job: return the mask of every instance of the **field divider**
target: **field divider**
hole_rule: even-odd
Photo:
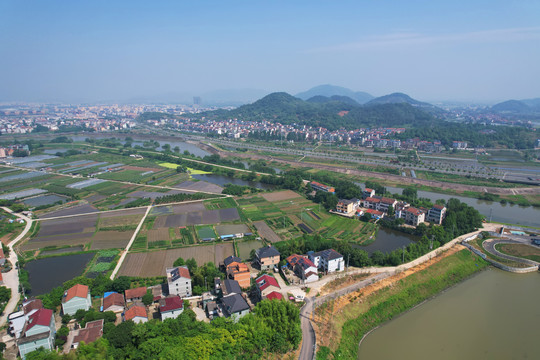
[[[118,262],[110,277],[112,281],[119,270],[125,258],[137,236],[144,222],[152,207],[152,205],[149,206],[148,206],[146,211],[143,217],[137,227],[130,240],[125,249],[124,249]]]

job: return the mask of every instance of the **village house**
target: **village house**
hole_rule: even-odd
[[[373,197],[375,194],[375,190],[368,188],[366,188],[362,191],[363,199],[365,199],[369,197]]]
[[[363,202],[363,207],[367,209],[372,209],[377,210],[378,206],[380,202],[380,199],[372,197],[367,197]]]
[[[394,199],[383,197],[382,197],[377,208],[377,210],[387,213],[390,207],[395,208],[397,201]]]
[[[336,251],[332,249],[328,249],[316,253],[312,252],[308,252],[308,256],[312,263],[319,269],[325,273],[331,273],[337,271],[344,271],[345,267],[343,256]]]
[[[235,323],[241,318],[249,313],[250,309],[249,305],[242,295],[235,293],[224,297],[220,300],[223,311],[224,316],[231,318]]]
[[[278,250],[274,247],[270,245],[259,249],[255,252],[257,262],[262,270],[267,270],[272,269],[278,265],[280,260],[280,254]]]
[[[281,289],[276,279],[269,275],[266,274],[261,276],[255,280],[259,297],[261,300],[267,298],[267,296],[273,292],[277,292],[279,293]]]
[[[336,207],[336,212],[344,214],[348,214],[348,215],[353,213],[356,207],[356,203],[351,200],[345,199],[340,199],[337,204]]]
[[[102,303],[102,310],[103,312],[107,311],[111,311],[118,314],[124,312],[125,308],[125,301],[123,295],[116,292],[105,292]]]
[[[25,324],[28,320],[30,316],[43,307],[42,300],[38,299],[30,299],[22,303],[22,308],[20,311],[9,314],[8,319],[8,333],[15,337],[17,339],[20,337]]]
[[[305,283],[313,282],[319,280],[317,268],[312,261],[305,257],[301,257],[296,263],[294,268],[295,272],[301,280],[302,279]]]
[[[129,289],[125,290],[125,298],[126,302],[136,302],[136,301],[140,302],[142,301],[142,297],[147,293],[148,289],[145,287],[137,287],[139,288]]]
[[[331,193],[335,193],[335,188],[330,186],[319,183],[319,182],[312,181],[311,180],[310,185],[315,191],[321,191]]]
[[[446,207],[442,205],[435,204],[432,208],[428,210],[428,214],[426,220],[428,222],[440,225],[442,222],[446,214]]]
[[[192,283],[190,274],[187,266],[182,266],[174,268],[166,268],[167,279],[169,290],[169,295],[178,295],[183,298],[192,296]]]
[[[376,220],[380,219],[384,217],[384,213],[381,211],[373,209],[367,209],[365,212],[365,214],[368,214],[371,218]]]
[[[162,321],[169,318],[177,318],[184,310],[184,305],[182,299],[177,295],[171,296],[159,300],[159,306],[160,316]]]
[[[65,292],[62,299],[62,309],[63,313],[69,315],[73,315],[80,309],[87,311],[92,306],[90,291],[88,286],[79,284],[76,284]]]
[[[417,226],[425,221],[425,213],[423,212],[419,209],[412,207],[410,207],[405,210],[405,222],[410,225]]]
[[[27,320],[23,329],[21,337],[16,342],[18,347],[20,356],[24,360],[29,352],[42,348],[46,350],[53,350],[54,346],[54,340],[56,332],[53,311],[49,309],[44,309],[42,308],[33,313]]]
[[[147,311],[146,310],[145,306],[137,305],[132,305],[124,314],[124,321],[130,321],[130,320],[137,324],[138,323],[143,323],[148,321]]]
[[[70,334],[73,338],[71,345],[71,349],[77,349],[80,343],[83,342],[86,344],[88,344],[97,340],[102,337],[103,333],[104,319],[87,322],[85,328],[75,329],[77,330],[72,330]]]
[[[230,256],[224,260],[225,269],[227,274],[227,277],[238,282],[241,288],[249,288],[251,284],[250,281],[251,280],[249,268],[245,263],[241,262],[240,258],[232,256]]]

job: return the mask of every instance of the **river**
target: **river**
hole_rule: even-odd
[[[459,284],[411,311],[387,323],[367,336],[362,343],[359,350],[359,359],[375,360],[380,359],[420,360],[471,359],[540,359],[540,342],[538,338],[538,321],[540,317],[540,309],[537,302],[540,297],[540,273],[515,274],[496,269],[489,269]]]

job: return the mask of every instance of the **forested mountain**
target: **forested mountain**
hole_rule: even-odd
[[[445,111],[427,102],[422,102],[412,98],[408,95],[403,93],[393,93],[391,94],[375,98],[371,100],[364,105],[368,106],[386,104],[397,104],[406,103],[411,105],[415,107],[418,107],[433,114],[441,114]]]
[[[344,103],[354,106],[361,106],[358,102],[351,98],[347,96],[334,95],[330,97],[323,96],[321,95],[317,95],[306,100],[307,102],[318,103],[326,103],[334,101],[338,101]]]
[[[491,107],[491,110],[497,112],[504,113],[525,114],[540,113],[540,97],[535,99],[519,100],[510,100],[499,103]]]
[[[522,113],[526,113],[531,111],[531,108],[526,104],[520,101],[516,100],[509,100],[497,104],[491,107],[491,110],[497,112],[501,112]]]
[[[332,97],[333,96],[345,96],[350,98],[360,104],[364,104],[374,98],[371,94],[364,92],[360,91],[356,92],[347,88],[327,84],[325,85],[320,85],[312,88],[304,92],[296,94],[296,97],[305,100],[307,100],[316,96]]]
[[[340,128],[352,129],[363,127],[384,126],[388,127],[429,124],[436,119],[424,110],[406,103],[377,104],[369,106],[361,106],[341,97],[329,98],[329,102],[322,97],[318,97],[309,102],[300,99],[283,92],[268,95],[252,104],[244,105],[236,109],[228,111],[221,110],[199,114],[205,118],[222,119],[236,118],[248,121],[260,121],[264,120],[289,124],[296,124],[307,125],[316,127],[321,126],[332,130]]]

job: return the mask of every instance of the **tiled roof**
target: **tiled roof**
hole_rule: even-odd
[[[140,287],[133,289],[129,289],[125,290],[125,296],[126,300],[134,298],[140,298],[146,294],[148,290],[146,287]]]
[[[160,312],[164,312],[182,309],[183,307],[183,302],[180,296],[173,296],[171,297],[167,297],[160,300]]]
[[[276,300],[281,300],[283,297],[281,293],[274,291],[270,293],[265,297],[269,300],[278,299]]]
[[[239,294],[234,294],[222,298],[221,301],[224,307],[224,309],[229,315],[249,309],[249,305],[248,304],[243,297]]]
[[[103,308],[105,312],[109,307],[116,305],[117,306],[125,307],[125,303],[123,295],[120,294],[115,292],[111,294],[104,298],[103,303]]]
[[[392,204],[396,202],[396,200],[394,199],[383,197],[381,200],[382,203],[388,204]]]
[[[147,314],[146,309],[144,306],[134,305],[136,306],[133,306],[125,312],[124,317],[126,321],[134,319],[136,317],[142,317],[147,318]]]
[[[409,207],[406,211],[415,215],[416,216],[418,216],[422,214],[422,211],[418,209],[413,207]]]
[[[441,210],[445,208],[445,206],[437,204],[436,204],[432,207],[439,210]]]
[[[287,257],[286,261],[292,266],[295,266],[302,257],[301,255],[294,254]]]
[[[339,253],[333,249],[327,249],[314,254],[315,256],[319,256],[328,260],[338,259],[339,258],[343,258],[343,256]]]
[[[79,284],[77,284],[72,287],[66,291],[62,300],[63,302],[64,303],[70,300],[75,297],[86,298],[87,298],[89,290],[88,286]]]
[[[305,270],[311,267],[315,267],[315,266],[311,260],[301,257],[303,258],[299,259],[298,264],[300,266]]]
[[[47,309],[41,308],[43,309],[39,309],[33,314],[29,317],[25,331],[27,331],[37,325],[40,325],[49,327],[51,322],[51,319],[53,315],[53,311],[49,309]]]
[[[369,202],[376,203],[380,202],[380,200],[373,197],[367,197],[365,200]]]
[[[186,266],[181,266],[179,267],[173,268],[169,268],[166,270],[168,277],[171,276],[174,282],[176,280],[177,276],[184,278],[191,279],[191,278],[188,267]]]
[[[232,263],[234,262],[238,262],[239,263],[243,261],[238,257],[234,256],[230,256],[224,259],[224,266],[227,267]]]
[[[43,308],[43,304],[41,299],[30,299],[22,304],[24,314],[28,314],[33,310],[37,310]]]
[[[237,280],[225,279],[223,282],[225,290],[224,293],[229,294],[235,293],[240,294],[242,293],[241,288]]]
[[[87,344],[95,341],[101,337],[103,333],[103,329],[104,319],[92,321],[87,323],[85,328],[78,330],[78,334],[74,336],[73,341],[74,344],[77,344],[83,341]]]
[[[374,214],[375,215],[379,215],[379,216],[383,214],[383,212],[373,209],[366,209],[366,213]]]
[[[278,256],[280,255],[279,251],[274,247],[272,246],[269,246],[258,249],[256,252],[258,257],[261,258],[271,257]]]
[[[270,286],[274,286],[280,288],[280,287],[277,281],[274,277],[267,275],[263,275],[256,279],[256,282],[258,286],[261,291],[264,290]]]

